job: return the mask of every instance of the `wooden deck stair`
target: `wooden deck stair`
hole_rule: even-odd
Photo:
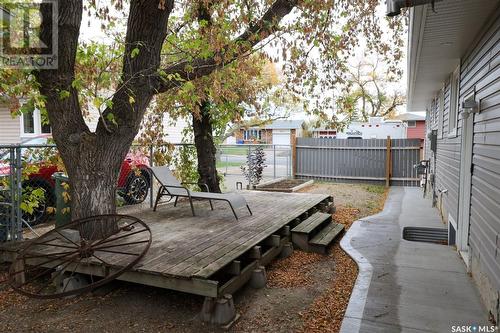
[[[292,229],[292,241],[295,246],[305,251],[309,252],[326,253],[328,245],[332,243],[335,238],[343,231],[344,227],[342,224],[338,224],[332,221],[331,215],[326,213],[317,212],[315,213]]]

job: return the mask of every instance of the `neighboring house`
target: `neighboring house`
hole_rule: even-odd
[[[12,117],[11,113],[8,106],[0,106],[0,144],[9,144],[20,143],[22,139],[40,135],[43,134],[50,134],[51,132],[50,126],[42,124],[40,112],[36,110],[32,113],[27,113],[20,117],[18,116]]]
[[[179,118],[174,121],[170,118],[168,114],[165,114],[163,121],[163,125],[165,137],[165,141],[174,144],[178,144],[183,143],[184,132],[186,128],[192,127],[192,123],[184,118]],[[192,140],[187,140],[186,143],[192,142]]]
[[[338,130],[329,128],[323,127],[319,127],[321,128],[314,128],[310,130],[310,132],[313,138],[321,138],[336,139],[337,137],[337,131]]]
[[[302,125],[304,124],[304,120],[276,120],[266,125],[257,127],[253,127],[246,129],[242,129],[235,134],[236,143],[259,143],[279,145],[291,145],[295,137],[302,137]]]
[[[22,142],[25,139],[43,134],[51,134],[51,127],[42,123],[40,111],[36,110],[32,113],[26,113],[21,116],[12,117],[11,113],[8,106],[0,106],[0,144],[13,144]],[[192,124],[181,118],[173,122],[168,115],[165,115],[163,122],[165,136],[165,140],[170,143],[177,144],[182,142],[183,136],[183,130]],[[97,111],[91,112],[85,119],[88,126],[91,131],[95,130],[99,119],[99,115]]]
[[[389,136],[394,139],[402,139],[407,138],[406,124],[400,120],[385,120],[381,117],[370,117],[368,122],[351,122],[344,130],[339,131],[329,128],[323,128],[323,127],[310,130],[313,138],[345,139],[385,139]]]
[[[420,115],[413,113],[408,112],[406,113],[402,113],[392,119],[401,120],[406,126],[407,131],[406,138],[411,139],[420,139],[423,143],[426,136],[426,116]]]
[[[408,65],[408,112],[427,110],[427,123],[426,158],[430,159],[432,187],[434,198],[449,229],[450,240],[455,242],[457,250],[478,286],[483,299],[492,316],[499,323],[500,303],[500,10],[498,1],[487,0],[449,1],[435,1],[435,8],[431,5],[417,6],[410,10]],[[450,272],[450,281],[454,278]]]

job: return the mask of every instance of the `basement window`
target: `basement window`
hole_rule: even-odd
[[[458,66],[451,76],[451,83],[449,116],[448,131],[448,137],[457,137],[458,109],[459,94],[460,72],[460,66]]]

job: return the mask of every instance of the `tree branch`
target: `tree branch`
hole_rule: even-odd
[[[59,2],[58,41],[58,69],[45,69],[34,72],[40,85],[40,93],[46,97],[46,107],[54,138],[64,153],[65,146],[69,143],[77,143],[82,134],[89,131],[82,114],[76,89],[71,86],[75,76],[75,61],[83,9],[82,0],[67,0]],[[40,37],[45,44],[52,45],[52,23],[52,7],[46,4],[42,4],[41,9],[42,21]],[[68,96],[62,92],[70,92]]]
[[[199,58],[192,61],[184,61],[164,69],[164,75],[177,74],[181,79],[189,81],[208,75],[218,68],[220,68],[236,59],[250,50],[256,45],[264,40],[279,30],[279,22],[295,8],[299,1],[297,0],[275,0],[259,21],[249,26],[247,30],[237,37],[222,49],[220,53],[213,57],[208,59]],[[165,80],[161,75],[156,74],[154,78],[155,82],[154,87],[156,93],[161,93],[178,86],[178,84],[175,80],[169,81]],[[224,59],[222,62],[215,59]],[[236,46],[236,50],[231,49]]]
[[[168,20],[174,4],[174,0],[165,0],[165,8],[159,8],[158,1],[131,0],[125,42],[125,48],[121,80],[122,84],[118,88],[112,99],[112,107],[106,109],[99,121],[96,132],[100,134],[106,134],[109,127],[113,132],[117,130],[128,137],[137,132],[144,113],[153,95],[151,88],[151,77],[155,75],[160,65],[160,56],[162,48],[168,29]],[[109,114],[113,115],[113,121],[106,126]]]
[[[239,122],[234,124],[223,134],[218,137],[219,142],[222,142],[231,136],[235,133],[243,129],[248,129],[252,127],[259,127],[270,123],[276,120],[283,119],[287,119],[288,115],[281,116],[271,117],[267,119],[259,119],[257,118]]]

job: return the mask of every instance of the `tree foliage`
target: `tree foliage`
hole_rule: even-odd
[[[386,69],[380,67],[378,62],[371,62],[366,59],[357,63],[355,66],[349,67],[345,85],[342,88],[341,94],[337,100],[337,104],[341,114],[346,116],[345,121],[349,122],[353,120],[364,121],[368,121],[369,117],[390,117],[396,114],[398,107],[402,106],[406,101],[405,95],[398,89],[390,86],[398,81],[399,77]]]
[[[211,0],[111,0],[107,2],[72,0],[60,0],[59,5],[59,66],[56,70],[43,69],[35,71],[1,71],[0,76],[7,79],[0,92],[15,100],[21,92],[27,93],[26,105],[35,105],[47,113],[53,132],[53,136],[72,182],[71,190],[73,218],[108,213],[115,211],[114,194],[121,163],[138,132],[146,111],[153,101],[153,108],[164,103],[154,96],[165,94],[162,98],[173,105],[194,106],[203,98],[230,100],[239,93],[228,82],[244,81],[237,68],[249,66],[263,55],[282,64],[286,88],[301,96],[307,96],[316,101],[309,111],[319,113],[331,108],[331,99],[325,98],[323,94],[345,80],[344,74],[347,59],[352,56],[358,44],[365,43],[368,49],[381,55],[392,69],[401,58],[400,39],[401,22],[397,19],[387,23],[376,14],[379,1],[343,0],[261,0],[252,2],[236,0],[215,1]],[[124,13],[128,20],[122,36],[116,39],[116,55],[96,49],[94,59],[88,54],[80,53],[79,40],[83,10],[101,20],[107,29],[121,24],[114,14]],[[81,57],[105,70],[91,73],[105,87],[97,90],[101,95],[97,98],[89,91],[91,86],[79,82]],[[102,112],[96,130],[91,131],[85,121],[85,95],[91,96],[92,104]],[[42,5],[41,40],[47,43],[50,38],[50,7]],[[393,29],[395,39],[384,38],[384,28],[388,23]],[[217,106],[214,117],[226,117],[224,102]],[[106,226],[102,226],[99,232],[105,232]],[[29,92],[34,87],[39,93]],[[176,104],[169,100],[181,101]]]

